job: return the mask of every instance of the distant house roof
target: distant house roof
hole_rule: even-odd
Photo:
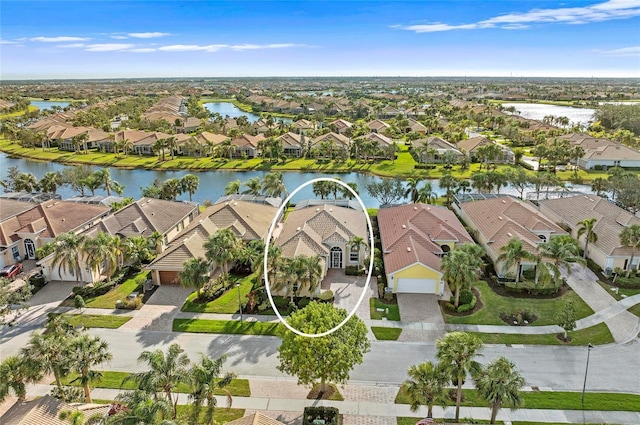
[[[413,142],[416,144],[420,144],[428,146],[430,148],[434,149],[440,153],[443,153],[447,151],[453,152],[459,155],[463,155],[462,154],[455,144],[454,145],[436,136],[432,136],[424,139],[420,139]]]
[[[315,122],[309,120],[303,119],[296,121],[293,124],[294,127],[299,129],[306,130],[313,130],[317,127],[316,126]]]
[[[263,140],[265,140],[264,134],[259,134],[255,136],[248,134],[243,134],[237,138],[232,140],[232,144],[239,147],[250,147],[256,149],[258,148],[258,143]]]
[[[42,192],[23,192],[11,192],[0,194],[0,199],[9,199],[19,201],[34,203],[39,203],[53,199],[61,200],[61,195]]]
[[[473,243],[472,239],[453,212],[444,207],[418,203],[379,209],[378,214],[378,221],[380,232],[385,269],[386,273],[392,273],[416,263],[420,263],[430,267],[436,271],[440,271],[440,256],[442,252],[441,245],[445,242],[453,242],[457,244]]]
[[[69,404],[55,398],[48,394],[33,400],[21,402],[17,402],[6,411],[0,418],[0,422],[4,425],[68,425],[68,422],[60,419],[59,415],[63,410],[76,411],[81,411],[86,419],[97,414],[106,415],[109,409],[109,405],[76,403]]]
[[[343,119],[338,119],[328,124],[334,126],[339,130],[343,130],[349,128],[353,126],[353,123],[350,122]]]
[[[378,132],[383,131],[388,128],[390,127],[390,125],[383,121],[378,119],[376,119],[366,124],[372,131],[376,131]]]
[[[282,141],[283,147],[288,148],[299,148],[303,147],[306,142],[306,139],[304,135],[299,134],[291,132],[288,132],[278,137],[279,140]]]
[[[195,215],[198,209],[197,205],[181,202],[149,198],[142,198],[119,210],[88,230],[86,234],[93,236],[101,231],[112,235],[120,235],[125,237],[138,236],[150,237],[155,231],[164,235],[180,222],[191,214]]]
[[[569,141],[572,146],[579,146],[583,148],[585,152],[582,158],[586,160],[621,160],[640,161],[640,152],[617,142],[604,138],[599,138],[583,133],[570,133],[559,138]]]
[[[477,136],[467,139],[461,140],[457,143],[457,147],[463,150],[468,153],[475,151],[478,147],[483,146],[494,143],[485,136]]]
[[[375,143],[379,146],[388,146],[392,144],[393,140],[390,138],[379,133],[373,133],[373,132],[361,137],[367,140]]]
[[[321,205],[321,206],[298,209],[290,212],[279,236],[275,243],[278,246],[282,247],[282,255],[286,257],[294,257],[300,255],[328,255],[329,251],[325,243],[330,241],[346,243],[356,235],[366,240],[367,236],[367,224],[363,212],[347,208],[330,205]]]
[[[540,206],[549,210],[558,216],[573,229],[579,228],[579,221],[593,218],[597,220],[594,230],[598,236],[597,241],[591,243],[608,255],[630,255],[633,251],[628,247],[621,246],[619,234],[627,227],[633,224],[640,224],[640,219],[629,212],[596,195],[583,195],[556,199],[540,200]]]
[[[224,196],[218,199],[214,204],[225,203],[235,201],[251,202],[261,204],[269,205],[273,207],[278,208],[282,203],[282,199],[278,197],[271,197],[255,195],[245,194],[232,194],[230,195]]]
[[[348,137],[337,133],[331,132],[320,136],[313,139],[312,146],[315,146],[321,143],[326,141],[332,144],[342,147],[348,147],[350,143],[350,139]]]
[[[218,134],[209,132],[203,132],[194,136],[195,140],[201,145],[205,145],[209,144],[215,146],[225,141],[228,137],[222,134]]]
[[[259,412],[257,412],[252,414],[232,421],[227,423],[227,425],[285,425],[284,423],[277,420],[271,418]]]

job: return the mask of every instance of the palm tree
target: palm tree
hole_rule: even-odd
[[[521,389],[525,383],[525,379],[521,375],[516,369],[514,364],[505,357],[500,357],[488,364],[476,381],[476,387],[480,396],[486,400],[490,405],[491,411],[491,419],[490,424],[495,424],[496,417],[498,412],[503,406],[515,409],[523,405],[523,399],[520,393]]]
[[[95,380],[101,378],[102,374],[92,369],[96,366],[112,359],[112,355],[108,350],[108,346],[107,342],[103,341],[98,337],[92,337],[88,335],[81,335],[71,341],[69,353],[71,369],[79,375],[74,381],[79,381],[83,388],[85,397],[87,403],[91,403],[90,383]]]
[[[364,247],[366,249],[367,245],[363,237],[357,236],[353,236],[349,241],[348,243],[351,250],[351,251],[359,253],[358,254],[358,265],[359,267],[361,263],[360,254],[361,247]]]
[[[462,385],[468,373],[475,377],[481,370],[481,365],[473,359],[483,345],[482,341],[475,335],[462,332],[450,332],[443,338],[436,341],[436,357],[447,374],[447,376],[451,376],[455,385],[457,385],[455,423],[459,422],[460,405],[462,393]]]
[[[72,232],[67,232],[56,237],[54,243],[55,245],[52,263],[52,267],[58,267],[58,274],[61,275],[61,269],[66,275],[67,271],[76,277],[76,282],[80,282],[82,277],[82,271],[83,267],[81,263],[83,256],[83,249],[86,236],[79,236]]]
[[[112,182],[109,169],[105,168],[95,171],[94,173],[101,186],[106,190],[107,196],[111,196]]]
[[[149,392],[163,392],[167,402],[172,406],[173,418],[176,418],[178,397],[173,398],[172,393],[177,386],[181,384],[188,384],[190,380],[189,367],[190,360],[178,343],[174,343],[169,346],[166,355],[160,348],[152,351],[143,351],[138,358],[139,363],[144,362],[149,366],[150,370],[129,375],[123,382],[133,381],[137,383],[139,388]]]
[[[586,262],[579,254],[579,248],[576,241],[568,235],[551,238],[548,242],[542,243],[537,247],[541,255],[552,260],[553,268],[559,271],[563,266],[569,275],[572,273],[569,264],[576,262],[584,265]]]
[[[260,194],[261,185],[260,178],[258,177],[253,177],[248,180],[248,181],[243,184],[249,189],[243,192],[244,193],[254,195],[256,196]]]
[[[242,183],[240,180],[236,180],[229,182],[225,187],[225,195],[239,194]]]
[[[302,281],[306,283],[310,295],[312,298],[320,283],[320,278],[322,277],[323,271],[321,263],[321,257],[317,255],[315,256],[301,256],[298,264],[301,278],[302,276]]]
[[[283,182],[283,177],[281,172],[277,171],[268,174],[263,178],[262,189],[263,193],[268,196],[276,197],[280,197],[284,194],[285,198],[288,194],[287,190]]]
[[[207,424],[214,425],[214,409],[217,403],[215,396],[216,390],[222,390],[227,397],[227,404],[230,408],[232,401],[231,393],[224,388],[235,378],[235,374],[228,372],[223,377],[219,377],[222,371],[222,365],[226,358],[226,354],[216,359],[202,355],[200,363],[193,365],[190,372],[192,388],[189,398],[193,400],[194,412],[193,419],[200,417],[200,410],[203,404],[207,405],[206,418]]]
[[[634,224],[626,228],[620,233],[620,241],[623,246],[631,248],[631,257],[628,263],[626,277],[629,277],[633,266],[633,262],[636,251],[640,248],[640,225]]]
[[[181,188],[181,192],[187,192],[189,195],[189,200],[191,203],[193,193],[197,192],[199,185],[199,178],[192,174],[186,174],[179,180]]]
[[[127,157],[129,152],[133,147],[133,143],[129,140],[128,139],[124,139],[120,142],[121,144],[121,148],[125,155],[125,157]]]
[[[170,151],[172,161],[175,157],[175,152],[177,149],[177,144],[178,142],[176,137],[175,136],[171,136],[166,139],[166,146]]]
[[[62,185],[63,181],[62,176],[59,172],[47,172],[43,177],[40,182],[40,188],[43,192],[47,193],[56,194],[58,187]]]
[[[39,184],[37,178],[31,173],[20,173],[16,178],[14,182],[14,187],[16,191],[23,191],[31,193],[39,190]]]
[[[200,258],[191,258],[183,263],[183,270],[178,273],[182,286],[189,287],[195,287],[197,290],[197,297],[201,296],[201,289],[209,280],[209,275],[210,269],[209,262]]]
[[[451,204],[451,197],[457,185],[457,179],[451,175],[450,171],[445,171],[439,181],[440,187],[446,190],[446,200],[447,204]]]
[[[411,411],[415,412],[423,405],[427,406],[427,417],[432,417],[432,411],[434,404],[440,404],[445,405],[447,396],[446,386],[448,382],[447,376],[442,368],[429,361],[415,365],[411,365],[408,370],[408,374],[410,379],[405,381],[404,385],[411,401],[410,405]]]
[[[588,246],[590,242],[593,243],[597,242],[598,236],[595,231],[595,227],[597,220],[596,218],[586,219],[578,222],[579,226],[577,233],[578,240],[582,235],[586,235],[585,242],[585,246],[583,256],[585,260],[587,256]]]
[[[459,297],[461,289],[468,288],[475,281],[478,272],[483,263],[482,259],[483,251],[480,246],[473,244],[467,244],[456,248],[448,253],[441,261],[441,269],[443,273],[443,278],[455,292],[454,306],[457,308],[459,304]]]
[[[30,382],[36,382],[41,377],[37,371],[28,367],[26,363],[21,356],[15,355],[5,358],[0,364],[0,402],[5,400],[6,397],[12,393],[17,396],[19,401],[23,401],[26,397],[26,384]]]
[[[108,234],[104,232],[99,232],[95,238],[86,240],[83,246],[86,256],[86,260],[92,271],[94,270],[100,273],[100,269],[104,264],[106,276],[110,278],[117,264],[118,260],[114,251],[111,247],[111,243],[112,237]]]
[[[134,391],[121,393],[116,396],[116,401],[125,404],[127,408],[121,410],[109,420],[109,423],[120,424],[155,424],[168,416],[172,413],[172,403],[165,400],[152,397],[152,393],[138,389]],[[161,424],[167,424],[172,422],[162,421]]]
[[[162,247],[164,242],[164,238],[162,234],[157,231],[154,231],[148,238],[149,245],[152,246],[156,255],[160,254],[162,251]]]
[[[127,252],[127,246],[125,242],[120,237],[116,235],[117,236],[110,237],[107,242],[107,246],[110,251],[112,256],[116,259],[116,267],[119,268],[124,265],[124,258]]]
[[[415,202],[422,203],[430,203],[438,197],[433,191],[432,186],[430,182],[425,182],[423,186],[419,188],[417,197]]]
[[[412,203],[418,202],[418,198],[419,194],[418,187],[421,180],[420,178],[413,178],[409,177],[411,178],[407,178],[407,188],[404,196],[409,198]]]
[[[125,240],[125,249],[127,256],[128,260],[133,264],[139,266],[143,262],[149,260],[151,256],[151,252],[149,248],[149,244],[147,240],[144,236],[133,236]]]
[[[221,266],[222,273],[225,280],[228,278],[228,262],[234,258],[238,252],[239,244],[238,240],[232,231],[228,228],[219,230],[208,238],[204,245],[206,252],[205,254],[208,261],[213,262]]]
[[[509,269],[515,265],[516,269],[516,282],[517,284],[522,273],[521,268],[521,264],[523,260],[534,260],[534,255],[523,248],[523,242],[519,239],[513,238],[509,240],[508,244],[500,248],[501,254],[498,256],[497,261],[504,261],[503,275],[506,274]]]
[[[92,196],[95,196],[95,190],[99,189],[102,183],[101,184],[100,178],[97,174],[93,173],[92,173],[83,180],[84,186],[90,190]]]

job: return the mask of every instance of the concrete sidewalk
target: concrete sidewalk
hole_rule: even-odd
[[[382,403],[378,401],[348,400],[342,401],[310,400],[303,398],[281,398],[276,396],[279,392],[279,382],[275,381],[272,386],[272,395],[263,397],[233,397],[232,407],[255,411],[270,412],[294,412],[301,413],[306,406],[330,406],[338,408],[341,413],[350,417],[347,424],[371,423],[372,418],[377,423],[384,423],[389,419],[401,416],[412,417],[426,417],[426,407],[422,407],[413,413],[409,405],[395,404],[389,401]],[[504,421],[516,421],[562,423],[608,423],[624,425],[640,423],[640,412],[587,411],[540,409],[521,409],[514,411],[503,409],[499,413],[497,419]],[[472,418],[476,420],[490,420],[490,409],[486,407],[461,407],[461,418]],[[120,391],[113,389],[93,389],[92,394],[93,398],[110,400],[115,398]],[[455,414],[455,407],[434,407],[433,412],[435,418],[453,418]],[[29,396],[41,396],[52,390],[50,385],[31,385],[28,390]],[[188,394],[178,394],[179,404],[189,404]],[[217,406],[226,406],[226,397],[217,396]],[[346,385],[341,391],[346,394],[350,385]]]

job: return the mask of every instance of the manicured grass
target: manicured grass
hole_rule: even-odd
[[[108,371],[102,371],[102,379],[93,383],[93,388],[101,388],[118,389],[133,390],[137,388],[135,381],[129,381],[123,383],[124,379],[132,374],[128,372]],[[251,395],[249,383],[248,379],[234,379],[225,389],[229,391],[233,396],[248,397]],[[81,386],[78,382],[71,383],[77,376],[77,374],[70,374],[62,380],[64,385],[68,385]],[[175,392],[182,393],[189,393],[190,389],[188,385],[180,384],[175,390]],[[221,395],[225,394],[221,389],[216,389],[216,394]]]
[[[573,301],[576,311],[576,318],[581,319],[594,313],[592,309],[572,290],[567,291],[563,296],[551,299],[521,298],[498,296],[485,281],[478,281],[474,285],[481,293],[482,308],[474,314],[467,316],[452,316],[445,313],[445,322],[455,324],[474,324],[497,325],[507,325],[499,316],[500,312],[510,313],[518,311],[528,310],[535,314],[538,318],[531,326],[555,325],[557,316],[567,302]]]
[[[570,344],[565,344],[558,339],[555,334],[535,335],[501,334],[495,334],[475,332],[469,332],[479,337],[485,344],[519,344],[542,345],[570,345],[579,346],[591,343],[595,345],[601,345],[616,342],[605,323],[601,323],[594,326],[580,330],[567,333],[571,339]]]
[[[397,340],[402,331],[402,328],[374,327],[370,327],[377,340]]]
[[[197,292],[193,292],[187,299],[185,303],[182,307],[182,311],[190,312],[228,314],[233,314],[239,312],[238,290],[233,283],[231,288],[215,300],[205,303],[196,303],[192,301],[197,297]],[[257,274],[253,274],[248,276],[240,281],[240,295],[242,300],[244,300],[253,287],[253,280]]]
[[[131,319],[131,317],[125,316],[101,315],[70,314],[69,314],[63,315],[72,326],[82,326],[86,328],[105,328],[114,329],[118,328]]]
[[[528,391],[526,392],[521,392],[524,400],[524,404],[523,408],[532,409],[577,410],[582,410],[581,397],[581,392],[567,392],[555,391],[551,392],[535,391]],[[621,411],[637,411],[637,406],[640,405],[640,395],[620,393],[603,393],[587,392],[585,395],[584,410]],[[461,403],[461,406],[486,406],[487,404],[478,394],[475,389],[463,389],[465,401]],[[404,386],[401,386],[396,396],[395,401],[396,404],[410,404],[410,400]],[[451,401],[448,405],[455,406],[455,401]]]
[[[279,336],[280,332],[280,326],[279,322],[245,322],[217,320],[193,319],[174,319],[173,324],[173,332],[180,332],[204,333],[225,334],[260,335]]]
[[[400,321],[400,315],[399,308],[397,304],[387,304],[376,298],[370,298],[369,302],[370,304],[370,316],[372,320],[381,320],[386,317],[387,320]],[[379,308],[386,311],[378,311]]]
[[[397,417],[397,425],[415,425],[418,420],[424,419],[421,417]],[[460,418],[460,423],[486,424],[490,424],[490,420],[483,420]],[[454,418],[434,418],[434,423],[454,423]],[[495,425],[500,425],[504,424],[504,422],[496,420]],[[536,425],[541,425],[540,423]]]
[[[617,287],[617,293],[611,290],[612,286],[600,281],[597,282],[603,287],[607,292],[618,301],[623,299],[640,293],[640,289],[633,289],[629,288]],[[636,305],[629,308],[628,311],[637,316],[640,317],[640,303],[636,304]]]
[[[245,416],[245,409],[231,408],[226,408],[226,404],[221,405],[216,407],[213,416],[216,423],[223,424],[239,419]],[[187,423],[192,424],[191,419],[192,406],[188,405],[177,405],[177,414],[178,418],[184,420],[182,423]],[[198,418],[197,425],[207,425],[205,413],[207,408],[203,408]]]
[[[93,298],[85,299],[86,307],[91,308],[101,308],[114,309],[117,300],[126,300],[127,295],[133,292],[140,292],[141,287],[136,280],[137,278],[146,279],[149,272],[143,271],[131,277],[106,294]]]

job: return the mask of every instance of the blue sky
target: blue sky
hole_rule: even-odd
[[[409,1],[399,2],[288,1],[284,2],[218,1],[213,2],[195,1],[114,1],[50,1],[38,2],[1,0],[0,5],[0,76],[3,80],[29,78],[196,77],[293,76],[479,76],[640,77],[640,0],[578,1]]]

